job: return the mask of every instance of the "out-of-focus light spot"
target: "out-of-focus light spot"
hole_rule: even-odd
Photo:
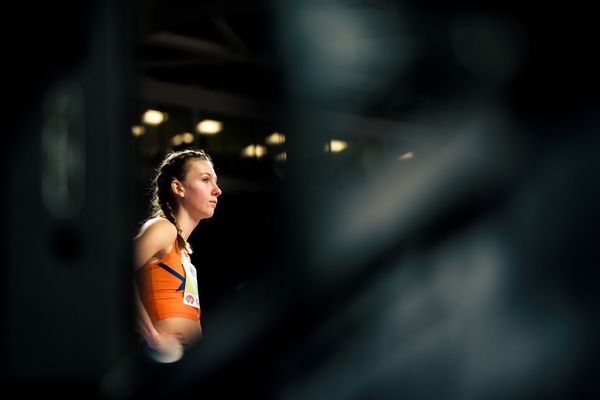
[[[267,136],[266,141],[267,144],[272,145],[280,145],[285,143],[285,135],[282,134],[278,132],[273,132],[271,135]]]
[[[330,142],[325,145],[325,150],[326,152],[335,153],[339,153],[343,151],[348,147],[348,143],[345,141],[335,139],[331,139]]]
[[[176,134],[176,135],[172,137],[171,142],[173,146],[178,146],[182,144],[183,142],[183,138],[181,134]]]
[[[188,132],[185,132],[181,134],[181,138],[184,143],[189,144],[193,143],[194,141],[194,136],[192,133]]]
[[[196,131],[201,134],[206,135],[213,135],[217,134],[223,130],[223,124],[221,121],[206,119],[199,122],[196,126]]]
[[[131,128],[132,135],[136,137],[142,136],[145,132],[145,127],[141,125],[136,125]]]
[[[148,109],[143,115],[143,122],[146,124],[151,125],[155,125],[153,126],[159,125],[165,121],[166,119],[166,114],[156,110]]]
[[[397,158],[399,160],[409,160],[414,158],[415,156],[414,152],[410,151],[404,153]]]
[[[246,147],[242,150],[242,157],[249,158],[261,158],[266,155],[266,147],[262,145],[257,145],[253,144]]]
[[[277,154],[276,154],[274,158],[277,161],[287,161],[287,154],[286,152],[282,152]]]

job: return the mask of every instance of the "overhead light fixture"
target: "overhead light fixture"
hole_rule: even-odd
[[[137,137],[142,136],[145,132],[145,127],[142,125],[134,125],[136,126],[132,126],[131,131],[133,135],[133,136]]]
[[[262,145],[257,145],[253,144],[248,146],[247,146],[243,149],[242,150],[242,157],[249,158],[261,158],[266,155],[266,147]]]
[[[287,159],[287,154],[286,152],[283,152],[276,154],[274,158],[277,161],[286,161]]]
[[[193,134],[189,132],[185,132],[181,134],[182,141],[187,144],[189,144],[193,143],[195,138]]]
[[[185,132],[174,135],[171,139],[171,144],[175,146],[178,146],[185,143],[185,144],[189,144],[193,143],[195,138],[193,134],[189,132]]]
[[[162,112],[156,110],[148,109],[143,115],[143,122],[146,124],[155,126],[159,125],[166,120],[166,114]]]
[[[206,135],[214,135],[222,131],[223,127],[223,123],[221,121],[206,119],[199,122],[196,126],[196,131],[201,134]]]
[[[183,139],[181,134],[176,134],[171,138],[171,142],[173,146],[178,146],[182,144],[183,143]]]
[[[347,148],[348,144],[346,141],[339,140],[335,139],[331,139],[325,146],[325,151],[327,152],[334,153],[338,153],[343,151]]]
[[[266,143],[270,145],[280,145],[285,143],[285,135],[282,134],[278,132],[273,132],[273,133],[266,137]]]

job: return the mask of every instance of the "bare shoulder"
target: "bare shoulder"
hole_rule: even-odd
[[[171,222],[164,218],[158,217],[149,220],[142,225],[138,234],[134,239],[136,258],[136,267],[140,267],[153,260],[157,259],[171,251],[173,244],[177,237],[177,229]]]
[[[172,236],[173,241],[177,235],[177,230],[174,224],[165,218],[161,217],[155,217],[146,221],[141,227],[135,239],[136,239],[142,236],[154,235],[167,236]]]

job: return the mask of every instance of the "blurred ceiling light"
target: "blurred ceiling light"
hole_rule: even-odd
[[[280,145],[284,143],[285,143],[285,135],[282,134],[278,132],[273,132],[271,135],[267,136],[266,141],[267,144],[272,145]]]
[[[335,139],[331,139],[330,142],[325,145],[325,152],[338,153],[343,151],[347,148],[348,144],[346,141],[339,140]]]
[[[410,151],[408,151],[401,155],[396,159],[401,160],[408,160],[413,159],[415,155],[414,152]]]
[[[196,131],[201,134],[206,135],[214,135],[222,131],[223,127],[223,123],[221,121],[206,119],[199,122],[196,126]]]
[[[187,144],[189,144],[193,143],[195,138],[193,134],[189,132],[185,132],[181,134],[182,141]]]
[[[176,135],[172,137],[171,142],[174,146],[178,146],[182,144],[183,142],[183,138],[181,134],[176,134]]]
[[[242,157],[249,158],[253,157],[257,158],[261,158],[266,155],[266,147],[262,145],[253,145],[255,144],[247,146],[243,149],[242,150]]]
[[[166,120],[166,114],[156,110],[148,109],[143,115],[143,121],[145,124],[152,125],[159,125]]]
[[[273,158],[277,161],[286,161],[287,159],[287,154],[286,152],[283,152],[279,153]]]
[[[138,137],[144,134],[145,132],[145,127],[142,125],[133,125],[131,129],[132,134],[136,137]]]

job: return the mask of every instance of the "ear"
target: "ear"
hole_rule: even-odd
[[[175,179],[171,182],[171,189],[173,193],[175,196],[183,198],[185,196],[185,192],[184,188],[182,184],[179,180]]]

